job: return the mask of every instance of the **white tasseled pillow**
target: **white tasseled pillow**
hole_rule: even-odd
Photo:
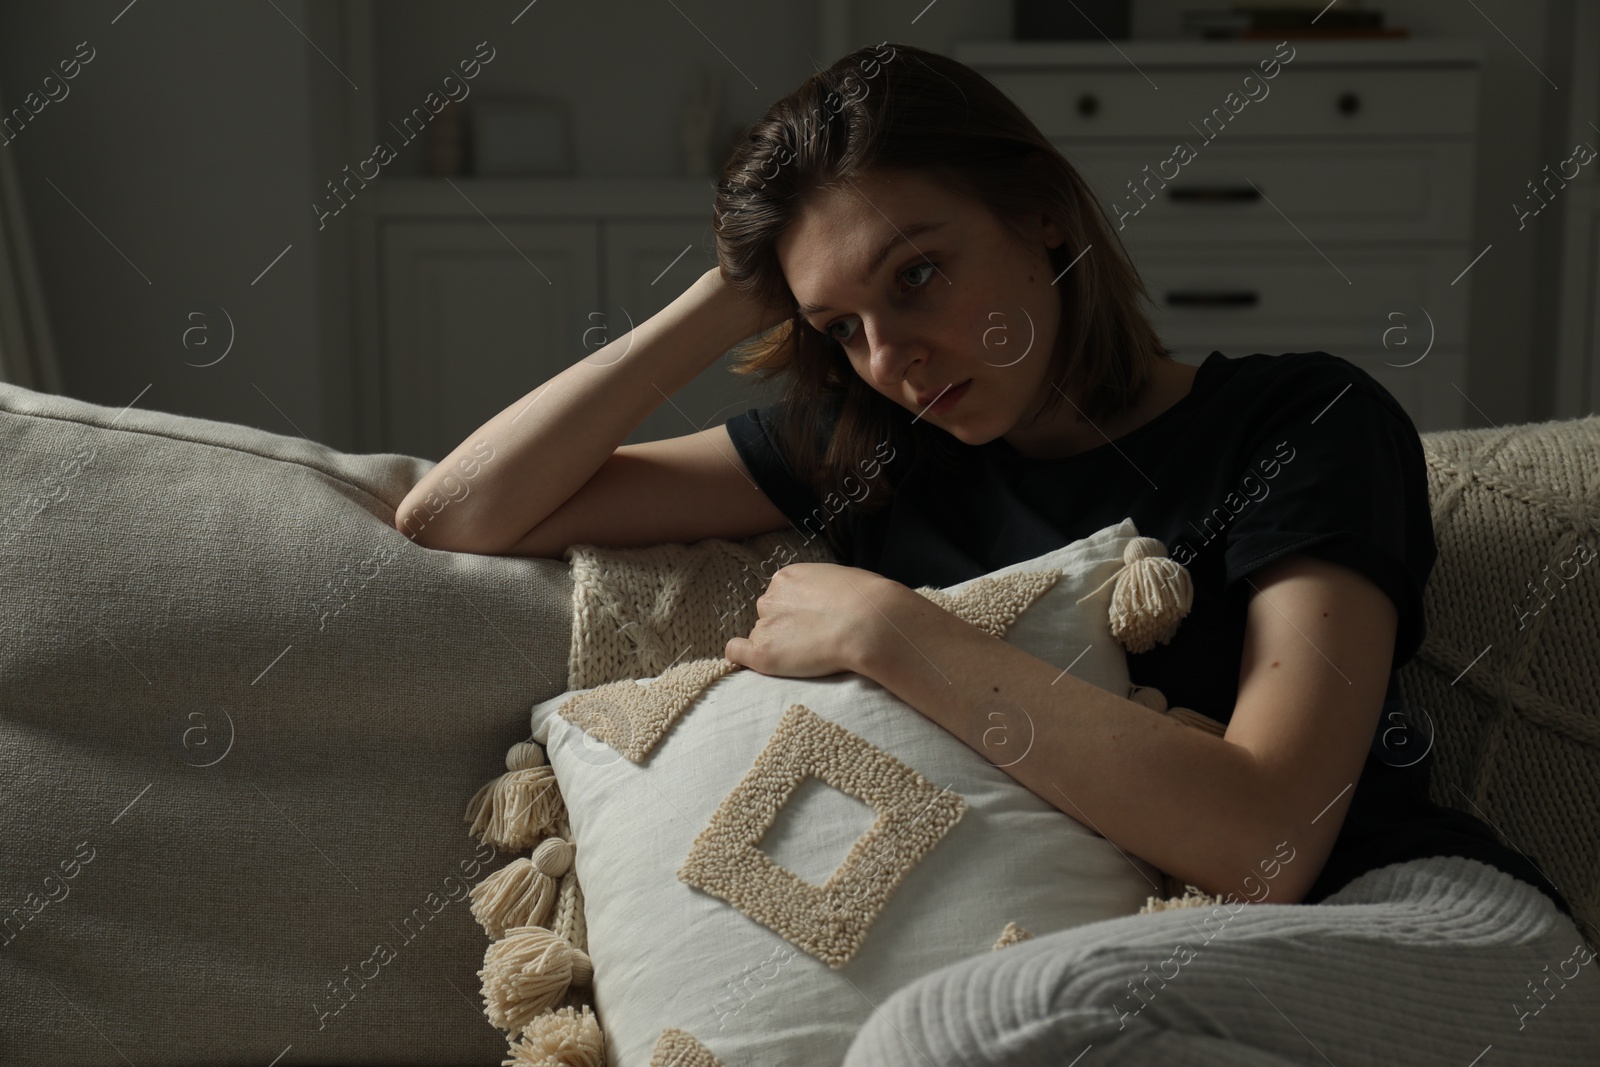
[[[532,708],[532,738],[546,748],[564,803],[586,923],[594,1006],[612,1067],[648,1067],[655,1049],[701,1046],[725,1063],[788,1067],[838,1061],[875,1004],[922,974],[1023,937],[1137,912],[1162,886],[1161,875],[1031,792],[1000,768],[1024,755],[1031,725],[1015,705],[1000,702],[986,757],[866,677],[844,673],[817,679],[770,677],[717,658],[679,663],[651,680],[615,682],[551,699]],[[1008,643],[1121,696],[1130,690],[1125,657],[1107,625],[1112,583],[1137,528],[1128,519],[1078,542],[927,596],[971,621],[987,620]]]

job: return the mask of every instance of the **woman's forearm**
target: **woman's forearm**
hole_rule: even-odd
[[[555,375],[490,419],[425,475],[409,492],[396,512],[395,527],[425,547],[494,554],[514,544],[582,487],[634,428],[670,395],[685,385],[725,352],[775,320],[725,284],[714,267],[653,317]]]
[[[1265,877],[1261,863],[1283,858],[1284,825],[1304,825],[1277,809],[1247,749],[1093,685],[971,625],[896,582],[874,594],[883,621],[863,643],[852,669],[878,682],[1056,808],[1092,828],[1121,849],[1206,892],[1260,902]],[[1294,903],[1279,880],[1270,886],[1272,903]],[[1307,843],[1290,839],[1284,849]]]

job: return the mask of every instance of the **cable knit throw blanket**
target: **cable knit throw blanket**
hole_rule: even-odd
[[[1600,558],[1600,415],[1584,419],[1423,434],[1439,558],[1424,592],[1429,634],[1418,654],[1400,673],[1402,695],[1428,714],[1436,757],[1432,787],[1434,801],[1475,814],[1535,860],[1570,901],[1586,938],[1594,945],[1600,916]],[[741,541],[716,540],[616,550],[580,545],[569,548],[574,587],[569,689],[657,675],[676,662],[722,655],[728,637],[747,635],[759,618],[754,603],[775,570],[791,562],[838,562],[823,542],[784,530]]]

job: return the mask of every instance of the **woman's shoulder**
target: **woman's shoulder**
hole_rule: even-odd
[[[1237,402],[1262,411],[1293,409],[1299,410],[1318,403],[1329,404],[1349,393],[1357,394],[1361,402],[1375,404],[1416,430],[1408,412],[1385,386],[1369,371],[1353,360],[1321,350],[1272,354],[1256,353],[1227,359],[1231,373],[1224,390]]]
[[[1355,380],[1364,385],[1377,385],[1376,379],[1351,359],[1320,350],[1300,352],[1268,353],[1258,352],[1236,357],[1225,357],[1236,377],[1254,380],[1284,381],[1297,383],[1342,380]]]

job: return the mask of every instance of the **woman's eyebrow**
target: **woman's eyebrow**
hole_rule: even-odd
[[[902,244],[912,243],[911,239],[924,233],[939,229],[949,224],[948,221],[940,222],[925,221],[908,224],[903,230],[897,229],[895,235],[887,239],[873,255],[859,283],[864,286],[868,284],[892,252]],[[802,303],[797,306],[801,313],[807,315],[830,311],[831,307]]]

